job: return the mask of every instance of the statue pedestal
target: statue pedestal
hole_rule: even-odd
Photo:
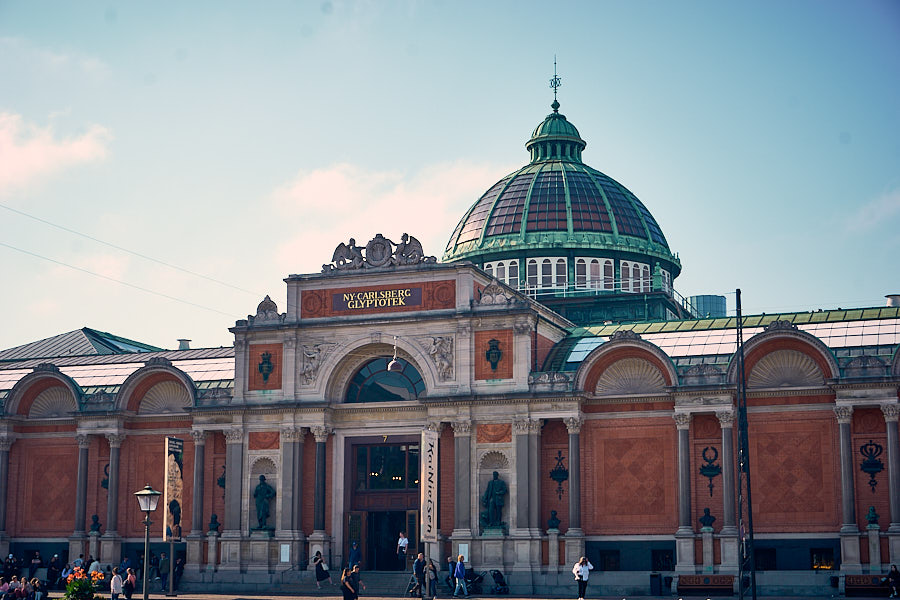
[[[331,552],[330,537],[322,530],[316,530],[311,533],[307,539],[308,543],[308,555],[309,559],[308,570],[313,571],[315,570],[313,559],[317,551],[321,552],[326,564],[335,569],[336,565],[331,565]]]
[[[207,561],[206,570],[211,572],[217,570],[217,562],[218,558],[217,543],[219,535],[218,531],[212,530],[206,534],[207,538]]]
[[[84,545],[86,537],[85,533],[76,533],[69,537],[68,550],[69,561],[72,562],[85,552]],[[4,555],[8,554],[8,550],[5,550]]]
[[[882,573],[880,535],[880,527],[877,523],[867,525],[869,564],[869,573]]]
[[[246,565],[248,570],[269,571],[273,565],[276,556],[277,546],[273,539],[273,535],[274,531],[270,529],[256,529],[251,531],[249,546],[249,556]]]
[[[242,536],[240,530],[225,530],[220,539],[221,549],[219,565],[219,571],[225,570],[239,571],[241,566],[241,552]]]
[[[479,565],[484,567],[485,569],[490,568],[502,569],[504,556],[504,539],[501,530],[499,535],[490,535],[492,536],[483,535],[481,544],[482,556]]]
[[[100,558],[100,544],[99,540],[101,535],[99,531],[90,531],[89,534],[89,556],[92,556],[96,558]]]
[[[101,564],[105,565],[109,564],[116,566],[122,561],[121,550],[121,539],[116,532],[107,531],[100,538],[100,558]]]
[[[574,565],[581,557],[585,555],[585,542],[583,530],[579,528],[569,528],[565,535],[565,563],[568,565]]]
[[[186,539],[186,549],[185,572],[191,574],[197,574],[202,570],[203,554],[203,540],[204,536],[200,533],[195,533],[191,532]]]
[[[695,539],[693,530],[688,527],[681,527],[675,532],[676,552],[676,564],[675,568],[676,572],[692,574],[695,573],[695,548],[694,543]]]
[[[721,529],[719,534],[720,550],[720,573],[737,573],[739,565],[739,552],[740,548],[737,528],[733,526],[726,526]]]
[[[559,530],[556,528],[547,529],[548,539],[548,573],[558,573],[560,565],[559,556]]]
[[[844,525],[840,533],[841,555],[841,571],[845,573],[858,574],[862,572],[859,532],[855,525]]]
[[[714,573],[714,552],[713,529],[712,527],[702,527],[701,530],[703,567],[703,574]]]
[[[484,528],[482,533],[482,537],[491,538],[504,537],[504,529],[499,526],[490,526]]]

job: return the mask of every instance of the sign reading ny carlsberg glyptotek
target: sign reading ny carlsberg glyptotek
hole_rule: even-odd
[[[421,477],[420,481],[421,499],[421,539],[425,542],[438,542],[437,533],[438,527],[437,518],[438,484],[437,480],[438,466],[438,432],[431,429],[424,429],[422,433],[421,458]]]
[[[399,287],[390,289],[344,291],[339,293],[332,294],[332,311],[340,311],[411,306],[420,306],[422,302],[422,287]]]

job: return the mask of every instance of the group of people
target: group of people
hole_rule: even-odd
[[[47,597],[47,591],[39,579],[33,578],[29,579],[23,576],[20,580],[18,576],[13,575],[8,583],[5,577],[0,577],[0,597],[3,600],[45,600]]]

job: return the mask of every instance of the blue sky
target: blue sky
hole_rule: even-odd
[[[220,2],[70,3],[0,0],[0,205],[1,310],[8,321],[0,331],[0,348],[87,326],[170,348],[182,336],[197,346],[231,345],[230,324],[251,312],[267,293],[284,309],[284,276],[318,271],[340,241],[411,233],[438,257],[458,219],[486,188],[528,160],[523,143],[549,110],[553,55],[559,59],[561,109],[588,141],[584,161],[623,183],[649,207],[684,266],[675,288],[685,295],[742,291],[746,313],[883,305],[885,293],[900,293],[900,6],[895,1],[633,2]],[[235,287],[200,278],[24,217],[11,208]],[[175,298],[180,302],[96,277],[28,254],[23,250]]]

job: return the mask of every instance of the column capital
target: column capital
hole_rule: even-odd
[[[241,352],[246,351],[249,345],[246,339],[235,339],[234,344],[234,348],[236,352],[240,351]]]
[[[839,424],[848,424],[851,422],[853,411],[853,407],[849,405],[842,405],[834,407],[834,412]]]
[[[80,433],[75,435],[75,438],[78,444],[79,449],[85,449],[89,448],[90,444],[90,436],[87,434]]]
[[[200,430],[192,429],[190,433],[193,441],[196,446],[200,446],[205,445],[206,440],[208,436],[208,432],[204,430]]]
[[[286,337],[282,342],[285,350],[295,350],[296,348],[297,342],[296,338],[292,337]]]
[[[734,423],[735,417],[735,411],[732,409],[727,409],[725,410],[721,410],[716,412],[716,417],[717,417],[722,428],[732,428]]]
[[[302,442],[305,437],[305,432],[302,428],[296,427],[286,427],[281,429],[280,434],[280,438],[282,442]]]
[[[472,425],[471,421],[455,421],[451,423],[455,438],[456,437],[471,436]]]
[[[428,421],[425,428],[426,430],[433,431],[439,434],[443,431],[444,427],[444,423],[439,421]]]
[[[692,417],[692,414],[688,412],[677,412],[672,416],[676,423],[676,428],[679,430],[685,430],[689,429]]]
[[[577,415],[579,416],[569,417],[563,419],[564,422],[570,435],[579,434],[583,425],[584,421],[584,415]]]
[[[314,426],[309,428],[315,439],[316,443],[323,443],[327,442],[328,437],[332,430],[324,426]]]
[[[107,434],[106,437],[109,443],[110,448],[120,448],[126,437],[126,433],[117,433],[113,434]]]
[[[239,444],[243,442],[243,436],[244,438],[243,430],[239,428],[235,428],[229,429],[222,430],[226,440],[226,444]]]
[[[528,423],[528,434],[540,434],[543,423],[543,419],[530,419]]]
[[[900,404],[892,403],[881,404],[881,409],[883,413],[886,422],[898,422],[898,417],[900,417]]]
[[[0,451],[8,452],[15,441],[15,437],[13,436],[3,435],[5,436],[0,436]]]
[[[530,419],[526,418],[516,418],[513,422],[513,429],[517,435],[523,435],[528,433],[529,429]]]

